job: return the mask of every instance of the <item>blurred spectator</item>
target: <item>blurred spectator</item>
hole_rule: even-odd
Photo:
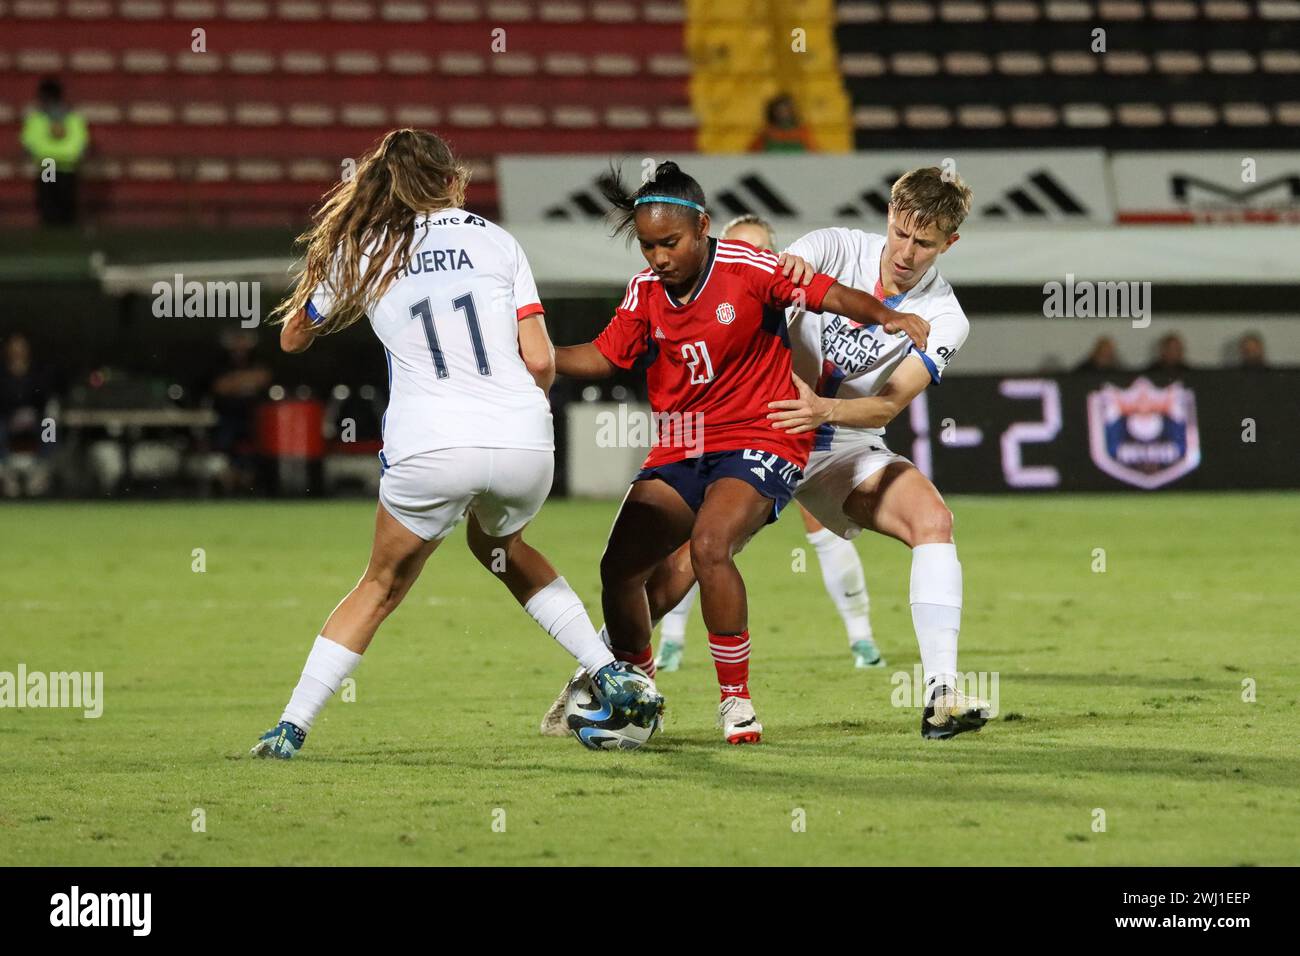
[[[88,126],[83,116],[64,102],[62,84],[55,78],[46,78],[38,85],[37,104],[26,114],[20,136],[21,144],[37,167],[35,184],[37,209],[42,225],[72,225],[76,218],[77,170],[89,144]],[[46,160],[53,160],[53,169],[47,168]]]
[[[221,481],[227,491],[249,488],[256,480],[256,462],[255,419],[257,407],[263,400],[272,379],[271,370],[255,358],[253,354],[257,339],[254,333],[241,330],[223,335],[221,342],[224,353],[223,359],[210,377],[208,389],[213,397],[213,407],[218,417],[213,446],[227,458],[227,466]]]
[[[34,362],[29,341],[21,332],[14,332],[5,340],[0,368],[0,482],[6,495],[13,496],[19,494],[21,489],[20,478],[26,474],[29,493],[41,493],[48,479],[48,470],[44,463],[52,451],[52,443],[42,440],[42,423],[47,405],[54,398],[51,378],[45,369]]]
[[[1185,346],[1180,336],[1175,333],[1169,333],[1161,337],[1157,345],[1156,358],[1144,371],[1151,372],[1177,373],[1190,371],[1190,367],[1185,363]]]
[[[1265,353],[1265,347],[1261,336],[1257,333],[1250,332],[1245,334],[1239,339],[1237,348],[1239,367],[1246,370],[1262,370],[1268,368]]]
[[[1086,359],[1073,370],[1080,373],[1118,371],[1120,367],[1117,350],[1113,338],[1104,336],[1097,339]]]
[[[766,126],[755,138],[750,147],[750,152],[811,152],[815,150],[810,131],[800,121],[795,103],[791,96],[783,93],[770,100],[766,107]]]

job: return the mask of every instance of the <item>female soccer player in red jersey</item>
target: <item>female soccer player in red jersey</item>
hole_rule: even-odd
[[[644,368],[658,433],[656,442],[622,503],[600,565],[605,623],[615,656],[652,671],[651,622],[676,605],[691,584],[651,572],[687,540],[721,692],[719,719],[728,743],[758,742],[761,732],[748,689],[749,636],[745,585],[733,559],[742,546],[789,501],[811,451],[810,435],[774,430],[767,418],[768,402],[796,397],[784,309],[798,299],[811,311],[827,310],[907,335],[924,348],[929,324],[918,316],[893,312],[870,295],[818,274],[806,287],[796,287],[777,269],[777,257],[743,242],[711,239],[703,189],[673,162],[664,162],[643,187],[628,195],[616,172],[601,179],[602,194],[617,210],[617,235],[636,236],[649,268],[633,277],[611,323],[592,343],[557,349],[557,372],[580,379],[606,378],[619,369]]]

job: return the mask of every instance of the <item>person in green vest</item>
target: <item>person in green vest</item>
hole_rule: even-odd
[[[89,130],[84,117],[69,106],[64,99],[62,84],[56,78],[45,78],[38,85],[36,105],[30,109],[25,117],[20,136],[22,145],[37,167],[36,184],[36,201],[40,222],[45,225],[73,225],[76,216],[77,170],[89,144]]]

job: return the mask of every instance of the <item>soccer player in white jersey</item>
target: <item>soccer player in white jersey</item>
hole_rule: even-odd
[[[354,178],[335,187],[301,240],[308,245],[304,272],[291,296],[280,307],[282,349],[300,353],[319,335],[334,332],[367,316],[387,355],[391,391],[383,428],[382,473],[373,545],[366,573],[326,619],[278,725],[265,733],[251,751],[258,756],[289,758],[297,753],[320,710],[358,663],[383,620],[397,607],[440,542],[468,514],[468,547],[484,567],[495,572],[529,615],[574,656],[614,707],[640,726],[650,726],[661,715],[664,701],[647,677],[616,659],[597,634],[579,598],[544,556],[523,541],[522,532],[539,510],[552,485],[554,443],[547,391],[555,376],[555,359],[525,252],[507,231],[462,208],[468,175],[440,136],[407,128],[391,132],[358,165]]]
[[[846,630],[850,651],[856,668],[882,668],[887,665],[874,640],[869,618],[869,599],[862,562],[853,543],[825,528],[802,504],[799,508],[807,539],[816,552],[825,590],[840,615]],[[659,672],[679,670],[685,651],[687,621],[698,590],[696,584],[677,606],[663,617],[661,624],[661,644],[654,664]],[[747,242],[759,249],[775,251],[776,237],[772,225],[758,215],[746,214],[732,219],[723,229],[722,238]]]
[[[871,291],[889,307],[919,314],[931,324],[926,349],[918,350],[905,338],[831,314],[788,313],[799,396],[794,400],[771,402],[773,426],[799,433],[816,431],[816,444],[796,497],[826,528],[847,539],[867,528],[901,541],[912,550],[910,601],[926,684],[921,731],[925,738],[941,739],[984,726],[989,705],[959,692],[957,654],[963,594],[961,569],[952,535],[953,518],[936,487],[917,467],[885,446],[884,429],[925,387],[939,384],[945,369],[966,340],[970,325],[949,284],[939,274],[936,260],[959,239],[957,230],[970,210],[971,192],[961,179],[932,166],[903,174],[892,186],[885,236],[844,228],[819,229],[798,239],[787,250],[783,268],[796,282],[819,271],[847,285]]]

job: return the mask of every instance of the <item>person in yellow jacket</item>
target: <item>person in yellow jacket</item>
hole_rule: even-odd
[[[55,78],[46,78],[38,85],[37,104],[27,112],[20,135],[21,143],[36,166],[36,201],[40,222],[45,225],[72,225],[76,215],[77,169],[89,145],[89,131],[85,118],[64,102],[62,84]]]

